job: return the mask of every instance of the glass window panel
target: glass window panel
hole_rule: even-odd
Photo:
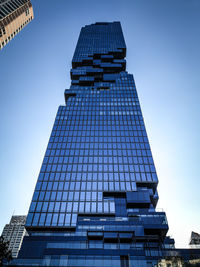
[[[29,212],[34,212],[35,211],[36,203],[37,202],[32,202],[30,207]]]
[[[58,221],[58,214],[54,213],[53,216],[52,222],[52,226],[56,226]]]
[[[92,201],[95,201],[97,198],[97,192],[92,192]]]
[[[98,182],[98,190],[102,190],[103,189],[102,182]]]
[[[84,205],[85,203],[84,202],[80,202],[79,207],[79,212],[84,212]]]
[[[72,220],[71,224],[74,225],[76,225],[77,219],[77,214],[72,214]]]
[[[104,202],[104,212],[107,213],[109,212],[109,209],[108,202]]]
[[[102,201],[103,198],[102,193],[103,192],[98,192],[98,200]]]
[[[81,192],[80,195],[80,200],[83,201],[85,200],[85,192]]]
[[[69,192],[63,192],[62,199],[63,201],[67,201],[68,193]]]
[[[96,210],[96,202],[92,202],[92,212],[94,212],[95,214]]]
[[[54,182],[53,185],[53,190],[57,190],[58,186],[58,182]]]
[[[55,201],[56,197],[56,193],[57,192],[53,191],[51,193],[51,200],[54,201]]]
[[[102,202],[98,202],[97,205],[99,214],[100,212],[101,214],[103,210],[102,209]]]
[[[86,192],[86,200],[89,201],[90,201],[91,197],[91,192]]]
[[[91,182],[87,182],[87,190],[91,190]]]
[[[71,214],[66,214],[65,221],[64,225],[65,224],[66,225],[70,225],[71,219]]]
[[[45,195],[45,201],[49,201],[50,199],[51,192],[49,191],[47,191]]]
[[[97,182],[93,182],[92,185],[92,190],[97,190]]]
[[[47,211],[48,207],[48,202],[44,202],[43,204],[42,211],[45,212]]]
[[[115,211],[115,203],[114,202],[110,202],[110,212],[114,213]]]
[[[38,202],[37,204],[36,211],[39,212],[41,211],[42,203],[44,202]]]
[[[49,205],[49,210],[47,211],[52,212],[53,212],[54,206],[54,202],[50,202]]]
[[[45,221],[46,215],[45,213],[42,213],[40,217],[39,225],[42,226],[43,226]]]
[[[59,185],[58,190],[63,190],[64,184],[64,182],[59,182]]]
[[[121,190],[124,191],[125,191],[125,183],[124,182],[120,182]]]
[[[73,205],[73,212],[77,212],[78,210],[78,202],[74,202]]]
[[[59,216],[58,225],[63,225],[64,224],[65,214],[60,214]]]
[[[81,182],[80,184],[80,182],[76,182],[76,188],[75,188],[78,192],[80,189]]]
[[[85,208],[85,212],[87,212],[85,213],[90,212],[90,202],[86,202],[85,205],[86,203]]]
[[[60,202],[55,202],[55,206],[54,210],[55,212],[59,212],[60,208]]]
[[[39,193],[38,191],[35,191],[33,197],[33,201],[37,201]]]
[[[75,192],[74,196],[74,200],[77,201],[79,200],[79,192]]]
[[[108,191],[108,182],[104,182],[104,191]]]
[[[61,205],[61,212],[65,212],[66,210],[66,205],[67,203],[66,202],[62,202]]]
[[[35,213],[33,219],[32,225],[35,226],[38,224],[40,214],[39,213]]]
[[[53,214],[49,213],[47,215],[45,226],[50,226],[51,225],[52,215]]]
[[[72,202],[68,202],[67,205],[67,212],[71,212],[72,210]]]
[[[48,182],[47,189],[47,190],[51,190],[52,188],[53,183],[52,182]]]
[[[68,200],[71,201],[73,201],[73,198],[74,192],[69,192]]]
[[[29,227],[31,225],[33,217],[33,213],[29,213],[27,217],[26,223]]]
[[[57,201],[61,201],[62,197],[62,192],[58,192],[57,195]]]

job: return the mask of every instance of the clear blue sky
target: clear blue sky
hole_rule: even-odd
[[[200,232],[200,161],[199,157],[200,145],[199,137],[200,127],[200,6],[200,0],[79,0],[75,1],[67,0],[32,0],[35,16],[34,20],[17,35],[0,53],[0,116],[1,120],[0,143],[0,231],[9,220],[13,212],[26,215],[53,124],[58,105],[64,104],[64,89],[70,86],[70,71],[71,61],[81,26],[98,21],[121,21],[127,46],[127,70],[134,75],[159,179],[158,189],[160,198],[158,206],[166,211],[170,227],[169,234],[175,238],[178,247],[187,245],[191,230]]]

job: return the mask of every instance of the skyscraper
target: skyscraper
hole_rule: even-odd
[[[126,47],[121,27],[120,22],[106,23],[101,22],[86,26],[82,28],[72,61],[71,80],[70,89],[65,90],[65,97],[66,105],[59,107],[30,207],[26,223],[26,228],[29,234],[24,240],[18,259],[10,265],[37,266],[113,266],[117,267],[138,266],[154,266],[168,252],[174,251],[174,241],[166,236],[168,229],[168,224],[164,212],[156,212],[155,208],[158,200],[157,187],[158,181],[144,123],[133,76],[126,72]]]
[[[32,20],[34,16],[33,13],[33,9],[30,0],[0,0],[0,50],[18,33]]]
[[[9,241],[9,248],[12,252],[12,257],[17,257],[19,251],[22,243],[23,237],[25,236],[26,232],[25,228],[26,216],[22,216],[14,215],[16,216],[12,216],[9,224],[6,224],[3,230],[2,235],[3,236],[5,241]]]

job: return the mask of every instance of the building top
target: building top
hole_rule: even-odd
[[[102,22],[104,23],[97,22],[97,23],[89,25],[82,27],[72,61],[72,68],[85,65],[86,66],[93,66],[97,67],[98,63],[93,60],[100,59],[104,55],[108,55],[112,56],[117,59],[123,59],[126,55],[126,46],[121,26],[120,22]]]
[[[26,218],[26,216],[19,215],[16,215],[12,216],[12,217],[10,221],[10,224],[25,224]]]

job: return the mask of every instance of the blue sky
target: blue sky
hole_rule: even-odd
[[[0,231],[9,220],[12,214],[26,214],[27,212],[58,107],[64,103],[64,89],[70,86],[70,71],[71,61],[80,30],[82,26],[98,21],[121,21],[127,47],[127,70],[134,75],[154,159],[159,179],[159,198],[158,207],[166,211],[170,229],[168,233],[175,238],[177,247],[187,246],[191,230],[200,232],[200,214],[199,210],[200,196],[199,192],[200,184],[200,162],[199,158],[200,144],[199,138],[200,126],[200,111],[199,107],[200,93],[200,31],[200,0],[100,0],[102,1],[86,0],[69,1],[65,0],[32,0],[35,16],[34,20],[17,35],[0,53],[0,112],[1,116],[0,145]]]

